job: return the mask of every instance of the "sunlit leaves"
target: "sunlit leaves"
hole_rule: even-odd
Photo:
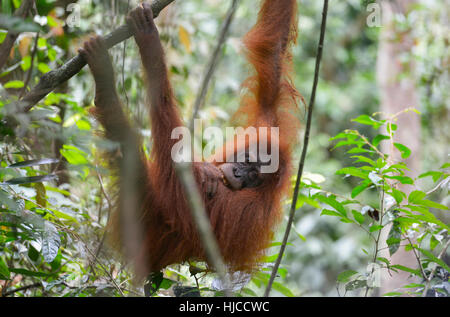
[[[71,145],[68,145],[64,144],[63,147],[60,152],[66,159],[70,164],[79,165],[84,164],[88,164],[87,153],[76,147]]]
[[[12,80],[4,84],[4,88],[14,88],[16,89],[24,87],[24,82],[20,80]]]

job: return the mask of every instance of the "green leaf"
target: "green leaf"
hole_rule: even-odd
[[[365,153],[373,153],[373,151],[365,149],[359,146],[357,147],[355,147],[347,151],[348,154]]]
[[[66,159],[70,164],[77,165],[88,164],[87,155],[87,153],[71,145],[63,145],[63,149],[60,150],[61,153]]]
[[[364,162],[369,164],[373,166],[377,165],[376,164],[373,160],[364,156],[360,155],[353,155],[355,156],[351,156],[351,158],[356,158],[357,160],[356,159],[355,163],[358,162]]]
[[[375,130],[377,130],[383,125],[384,121],[380,121],[376,120],[371,117],[367,115],[360,115],[360,116],[356,118],[351,120],[351,121],[360,123],[361,124],[372,126]]]
[[[20,80],[14,80],[10,81],[5,84],[4,83],[4,88],[11,89],[16,89],[24,87],[24,82]]]
[[[423,200],[419,201],[421,202],[416,204],[420,204],[420,205],[432,208],[444,210],[448,210],[449,208],[446,206],[442,204],[440,204],[430,200],[423,199]]]
[[[373,225],[369,228],[369,232],[374,232],[379,230],[383,228],[383,226],[381,225]]]
[[[380,134],[376,136],[375,136],[372,141],[372,145],[376,146],[375,147],[379,145],[383,140],[389,140],[390,138],[391,137],[384,135]]]
[[[321,213],[321,217],[323,215],[335,216],[338,217],[342,217],[342,214],[339,213],[335,211],[327,209],[323,209]]]
[[[435,215],[428,210],[428,208],[420,206],[411,205],[407,205],[405,206],[413,211],[417,211],[423,215],[421,215],[411,214],[410,216],[411,218],[436,224],[447,230],[450,230],[450,227],[435,217]]]
[[[57,21],[50,15],[47,15],[47,23],[49,27],[58,27],[59,25]]]
[[[434,182],[436,182],[444,173],[440,171],[428,171],[428,172],[420,174],[418,177],[418,178],[422,178],[426,177],[431,176]]]
[[[252,297],[256,297],[258,296],[252,289],[245,287],[242,290],[242,292]]]
[[[377,257],[377,260],[386,264],[387,268],[388,267],[390,266],[390,262],[387,258],[383,257]]]
[[[0,256],[0,280],[9,280],[10,278],[10,271],[7,266],[3,259]]]
[[[15,163],[8,166],[6,167],[11,168],[19,168],[33,166],[48,164],[52,164],[60,162],[59,161],[59,160],[55,158],[43,158],[45,159],[28,160],[20,162]]]
[[[320,206],[318,202],[314,199],[308,197],[304,195],[299,195],[297,199],[296,208],[297,209],[301,207],[305,203],[306,203],[315,208],[320,208]]]
[[[51,69],[47,64],[43,63],[38,63],[38,67],[37,67],[40,72],[45,74],[46,73],[51,71]]]
[[[384,294],[383,295],[383,296],[390,297],[396,297],[401,296],[404,294],[400,292],[388,292]]]
[[[91,128],[91,126],[89,122],[84,119],[79,119],[81,120],[76,121],[76,125],[78,128],[79,129],[85,131],[89,131]]]
[[[392,188],[392,192],[390,194],[396,201],[399,206],[403,200],[406,196],[406,194],[401,191],[394,188]]]
[[[426,193],[422,191],[416,190],[415,190],[411,192],[408,197],[408,203],[412,204],[416,204],[421,202],[420,201],[426,196]]]
[[[290,289],[285,286],[281,283],[277,282],[274,282],[272,286],[273,286],[273,289],[277,290],[279,292],[284,295],[288,297],[294,297],[294,295]]]
[[[42,49],[46,49],[47,47],[47,42],[46,38],[42,37],[39,37],[38,40],[38,48]]]
[[[317,198],[320,201],[330,206],[340,213],[342,216],[347,217],[347,213],[345,208],[341,203],[336,200],[335,196],[333,196],[327,197],[322,195],[318,195]]]
[[[9,268],[10,272],[27,276],[36,277],[47,277],[54,276],[54,274],[46,273],[42,272],[38,272],[30,271],[25,269],[17,268]]]
[[[353,270],[348,270],[339,274],[337,278],[337,281],[341,283],[347,283],[353,275],[359,273]]]
[[[337,171],[336,170],[336,174],[344,174],[353,176],[361,178],[366,179],[368,174],[360,169],[356,167],[345,167],[341,169]]]
[[[402,287],[405,288],[423,288],[424,286],[424,284],[413,283],[409,283],[411,284],[408,284]]]
[[[390,267],[396,269],[403,271],[408,272],[414,275],[421,277],[421,273],[420,269],[413,269],[399,264],[395,264]]]
[[[436,263],[446,270],[448,272],[450,272],[450,267],[442,260],[438,258],[431,252],[425,249],[419,248],[415,248],[418,250],[430,259],[431,261]]]
[[[9,180],[2,183],[0,183],[0,185],[15,185],[33,183],[50,181],[55,179],[58,177],[54,174],[50,174],[48,175],[35,176],[14,178]]]
[[[355,210],[352,210],[352,213],[354,218],[359,224],[363,224],[365,220],[365,217],[359,212]]]
[[[31,56],[29,55],[25,56],[22,59],[21,65],[20,65],[23,71],[27,71],[31,66]]]
[[[332,148],[335,149],[342,146],[351,145],[358,145],[356,146],[361,147],[365,145],[366,144],[362,141],[344,140],[346,141],[340,141]]]
[[[408,158],[411,154],[411,150],[406,146],[402,144],[398,143],[394,143],[394,145],[401,153],[401,157],[404,159]]]
[[[401,184],[408,184],[413,185],[414,183],[413,179],[409,177],[405,176],[393,176],[385,175],[386,178],[398,180]]]
[[[330,138],[329,140],[332,141],[339,139],[343,139],[356,140],[358,137],[355,133],[351,132],[340,132],[335,136]],[[351,130],[346,130],[349,131],[353,131]]]
[[[351,193],[351,197],[354,198],[357,196],[371,185],[371,181],[370,180],[366,180],[359,185],[354,188],[353,189]]]

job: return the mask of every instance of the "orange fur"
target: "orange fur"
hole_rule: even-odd
[[[293,86],[289,76],[291,69],[291,57],[289,47],[295,40],[297,32],[296,5],[295,0],[264,0],[257,22],[244,39],[248,59],[256,72],[244,82],[243,87],[246,92],[234,119],[246,119],[242,126],[272,126],[281,128],[279,140],[270,140],[278,143],[280,151],[280,169],[274,173],[259,187],[233,191],[221,183],[215,196],[210,199],[206,197],[205,191],[200,184],[200,175],[209,169],[217,169],[218,163],[194,163],[194,173],[199,183],[198,188],[204,196],[206,209],[223,256],[231,270],[250,270],[255,268],[272,240],[274,227],[282,218],[281,199],[289,188],[289,180],[291,173],[291,157],[292,145],[296,142],[299,127],[298,110],[299,93]],[[190,215],[183,189],[178,180],[171,162],[170,154],[172,146],[177,140],[170,140],[171,130],[181,124],[168,78],[161,48],[153,42],[138,43],[147,77],[151,112],[153,143],[151,160],[145,163],[147,167],[146,182],[139,184],[145,196],[141,212],[141,224],[145,233],[137,262],[145,262],[146,273],[159,270],[170,264],[177,263],[191,259],[206,260],[202,245]],[[116,218],[115,225],[120,227],[120,222]]]

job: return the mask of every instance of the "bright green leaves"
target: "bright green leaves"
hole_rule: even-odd
[[[401,157],[404,159],[408,158],[411,154],[411,150],[406,146],[402,144],[398,143],[394,143],[394,145],[401,153]]]
[[[404,145],[394,141],[394,133],[400,127],[387,120],[378,120],[367,115],[362,115],[352,121],[378,130],[384,128],[387,134],[377,134],[371,141],[357,130],[346,130],[332,138],[336,143],[333,150],[345,146],[350,148],[347,152],[354,161],[352,166],[347,166],[337,170],[335,174],[344,176],[352,187],[350,195],[352,200],[346,199],[341,195],[334,195],[330,193],[316,195],[317,200],[325,205],[321,215],[331,216],[339,218],[342,222],[354,224],[364,229],[374,242],[375,257],[377,261],[376,265],[382,265],[393,271],[403,271],[422,277],[425,268],[432,262],[445,270],[450,271],[449,266],[433,253],[449,238],[446,234],[450,228],[434,214],[433,210],[448,210],[449,208],[443,204],[430,199],[431,193],[442,187],[449,175],[446,171],[450,164],[441,165],[441,170],[422,173],[415,179],[405,172],[410,171],[405,162],[392,160],[379,149],[382,141],[389,142],[393,149],[399,153],[398,157],[403,161],[412,155],[411,149]],[[390,228],[385,241],[391,256],[401,248],[419,255],[419,262],[422,268],[399,265],[392,265],[388,259],[378,256],[381,244],[381,230],[385,228]],[[353,270],[341,272],[337,278],[338,283],[345,284],[346,291],[364,288],[369,289],[375,287],[370,285],[366,274],[361,274]],[[443,180],[430,191],[419,190],[416,183],[416,179],[429,177],[434,183]],[[362,192],[368,191],[365,197],[378,196],[379,205],[374,208],[364,202],[355,200]],[[391,296],[402,295],[400,293],[385,294]],[[352,211],[350,216],[347,212],[347,208]]]
[[[376,130],[377,130],[387,121],[383,120],[379,121],[367,115],[362,115],[350,121],[352,121],[357,122],[364,125],[368,125],[375,129]]]
[[[63,147],[60,152],[67,161],[71,164],[75,165],[79,165],[88,164],[89,160],[87,158],[88,154],[82,150],[74,146],[64,144]]]

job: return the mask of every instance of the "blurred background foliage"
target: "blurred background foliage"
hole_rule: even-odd
[[[44,99],[21,122],[19,128],[12,132],[2,124],[0,181],[50,174],[58,174],[58,180],[33,183],[3,184],[0,190],[1,212],[22,219],[28,215],[31,225],[3,219],[0,225],[0,273],[12,279],[0,281],[3,293],[35,283],[40,285],[16,291],[14,295],[53,296],[76,296],[142,294],[142,289],[132,285],[129,268],[113,258],[103,243],[104,228],[109,215],[111,200],[107,190],[110,179],[98,152],[108,144],[96,132],[98,125],[89,115],[88,108],[93,105],[94,85],[89,70],[86,66],[81,72]],[[327,30],[309,149],[306,161],[306,176],[327,190],[344,195],[355,185],[354,180],[337,175],[335,171],[352,163],[342,148],[334,149],[331,137],[346,129],[356,129],[371,138],[375,131],[350,120],[362,114],[371,114],[380,110],[379,89],[375,80],[380,27],[366,25],[370,0],[330,1]],[[126,12],[136,5],[135,1],[115,0],[37,0],[31,26],[40,30],[36,41],[36,29],[22,31],[15,43],[7,62],[0,71],[2,117],[6,114],[7,104],[35,85],[43,74],[61,65],[76,53],[78,48],[92,34],[106,34],[124,23]],[[336,296],[336,279],[339,273],[348,269],[366,269],[368,255],[362,250],[369,247],[369,239],[363,231],[349,231],[348,226],[334,217],[320,216],[321,209],[305,203],[297,212],[292,233],[273,295]],[[421,171],[437,168],[448,160],[449,122],[448,64],[449,7],[442,1],[422,0],[417,2],[407,18],[399,15],[396,22],[413,30],[414,48],[402,58],[415,60],[416,70],[410,74],[420,96],[421,136],[422,149]],[[231,1],[205,0],[176,1],[163,11],[157,21],[165,48],[176,97],[183,116],[188,122],[206,64],[217,41],[217,34]],[[221,53],[221,57],[208,92],[206,102],[200,113],[205,125],[225,126],[238,105],[240,84],[249,71],[242,53],[240,39],[256,21],[257,7],[254,2],[247,0],[240,3]],[[149,136],[150,132],[138,54],[134,40],[130,39],[109,50],[115,67],[118,91],[131,118],[144,136]],[[302,0],[299,4],[299,41],[294,47],[294,82],[307,101],[312,85],[322,6],[322,1]],[[187,266],[181,265],[166,270],[164,287],[169,288],[173,281],[195,286],[196,279],[189,275]],[[0,43],[4,40],[8,23],[21,0],[1,0]],[[243,294],[262,295],[268,272],[263,271],[255,277]],[[61,158],[60,163],[7,167],[16,162],[44,158]],[[67,9],[72,2],[79,5],[80,18],[75,26],[67,25],[74,12]],[[267,261],[273,262],[284,227],[282,223]],[[371,191],[362,194],[366,201],[376,200],[377,196]],[[201,286],[210,287],[210,281],[208,277],[198,280]],[[294,155],[297,163],[301,149],[299,145]],[[288,211],[290,200],[288,196],[285,203]]]

